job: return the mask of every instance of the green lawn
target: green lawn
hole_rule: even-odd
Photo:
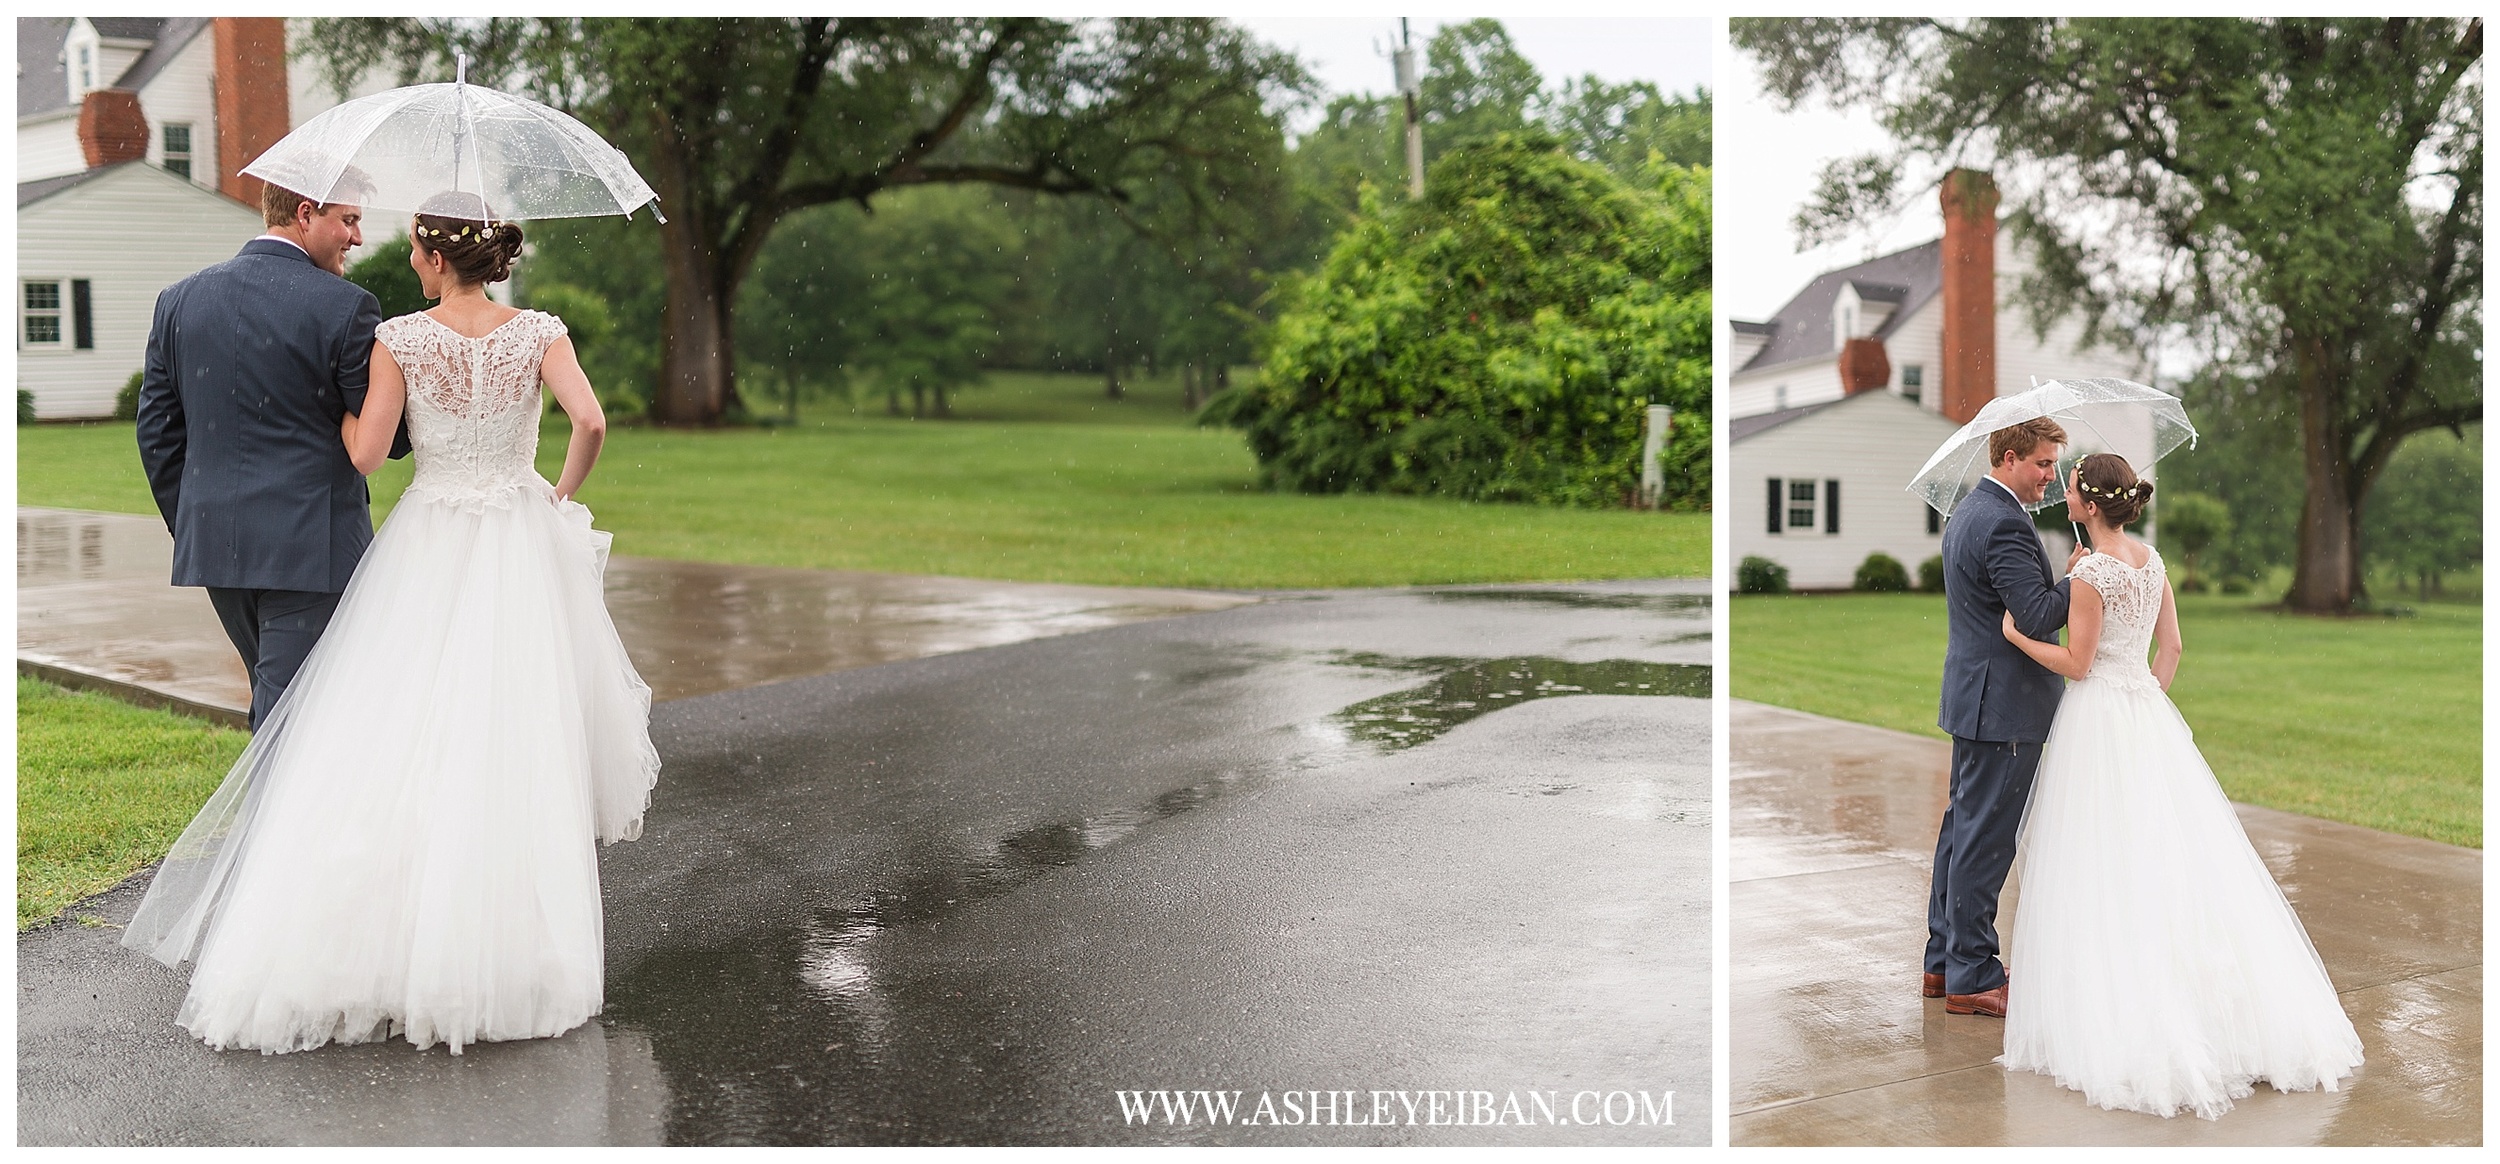
[[[2235,800],[2477,848],[2481,840],[2481,615],[2479,605],[2430,603],[2408,618],[2316,619],[2259,609],[2247,598],[2188,596],[2180,601],[2185,652],[2172,694],[2226,790]],[[1734,696],[1940,738],[1935,722],[1946,633],[1942,598],[1921,595],[1740,596],[1730,602],[1731,690]]]
[[[98,694],[71,691],[22,677],[17,688],[18,762],[17,924],[21,929],[48,919],[78,899],[109,889],[163,854],[232,765],[248,738],[245,733],[166,712],[138,708]]]
[[[959,396],[955,421],[912,421],[875,415],[882,398],[863,398],[864,415],[816,405],[793,427],[694,432],[616,428],[583,497],[624,554],[728,562],[1081,583],[1228,588],[1301,588],[1706,575],[1709,561],[1709,515],[1566,510],[1387,496],[1308,496],[1255,490],[1254,465],[1238,433],[1192,428],[1169,383],[1145,382],[1123,403],[1105,401],[1095,377],[1009,374]],[[153,513],[129,424],[35,426],[19,429],[20,497],[23,504]],[[405,485],[410,467],[403,460],[374,476],[377,519]],[[561,467],[566,426],[554,418],[542,437],[540,467],[552,480]]]

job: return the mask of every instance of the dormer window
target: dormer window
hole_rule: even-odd
[[[162,129],[162,164],[166,170],[186,179],[192,178],[192,126],[188,123],[166,123]]]
[[[96,73],[97,47],[91,43],[80,43],[74,47],[71,72],[71,97],[73,101],[81,99],[87,93],[97,88]]]

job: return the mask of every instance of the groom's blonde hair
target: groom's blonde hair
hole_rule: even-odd
[[[2018,457],[2027,457],[2043,443],[2062,445],[2068,444],[2068,434],[2054,420],[2042,417],[1995,431],[1988,437],[1991,468],[2003,465],[2007,453],[2011,452]]]

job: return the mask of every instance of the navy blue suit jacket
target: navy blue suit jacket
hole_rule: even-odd
[[[341,420],[362,409],[380,305],[373,294],[316,266],[303,251],[283,241],[256,238],[232,260],[200,270],[159,295],[147,346],[138,408],[137,441],[152,491],[175,541],[172,585],[340,593],[372,538],[368,490],[341,443]],[[404,433],[393,455],[405,455]]]
[[[2008,491],[1985,479],[1955,507],[1942,541],[1949,624],[1938,726],[1951,735],[1973,740],[2036,742],[2045,740],[2063,691],[2064,679],[2036,662],[2002,636],[2002,615],[2011,609],[2020,632],[2050,643],[2067,618],[2070,582],[2056,577],[2030,516]]]

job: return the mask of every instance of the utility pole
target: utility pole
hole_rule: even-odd
[[[1397,87],[1404,100],[1406,119],[1406,134],[1405,141],[1410,197],[1418,201],[1423,197],[1424,189],[1422,134],[1420,118],[1420,82],[1406,17],[1401,19],[1401,44],[1394,54]]]

